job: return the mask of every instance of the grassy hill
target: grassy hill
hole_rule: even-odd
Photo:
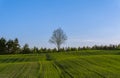
[[[0,55],[0,78],[120,78],[120,50],[82,50],[79,52],[68,52],[50,53],[32,54],[27,54],[9,55]]]

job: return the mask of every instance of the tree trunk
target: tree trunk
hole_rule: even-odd
[[[60,51],[60,45],[57,46],[58,52]]]

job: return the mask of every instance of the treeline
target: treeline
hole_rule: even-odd
[[[0,54],[24,54],[35,53],[50,52],[57,52],[57,49],[56,48],[52,49],[42,48],[35,47],[33,48],[29,48],[29,46],[30,45],[26,44],[22,47],[20,46],[19,41],[16,37],[13,41],[12,39],[6,40],[6,39],[2,37],[1,39],[0,37]],[[120,44],[118,45],[107,45],[109,46],[105,45],[103,46],[102,44],[101,46],[95,45],[91,47],[85,46],[86,47],[81,47],[75,48],[77,47],[71,47],[61,48],[60,47],[59,52],[66,52],[73,51],[88,50],[120,50]]]

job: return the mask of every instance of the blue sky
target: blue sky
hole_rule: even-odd
[[[84,46],[88,45],[89,46],[97,44],[99,45],[104,44],[102,45],[115,44],[119,44],[120,42],[120,1],[118,0],[0,0],[0,37],[4,37],[7,39],[13,39],[17,37],[19,39],[21,46],[26,43],[27,43],[32,47],[34,46],[51,48],[52,47],[56,47],[48,42],[52,34],[53,30],[57,29],[57,28],[61,27],[67,35],[68,36],[68,40],[67,41],[63,46],[71,46],[73,47]]]

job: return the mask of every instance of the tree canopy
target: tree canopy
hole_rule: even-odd
[[[60,28],[59,28],[55,30],[54,31],[51,38],[50,38],[49,42],[55,44],[57,46],[58,52],[60,49],[61,44],[63,44],[67,39],[67,37],[63,30]]]

